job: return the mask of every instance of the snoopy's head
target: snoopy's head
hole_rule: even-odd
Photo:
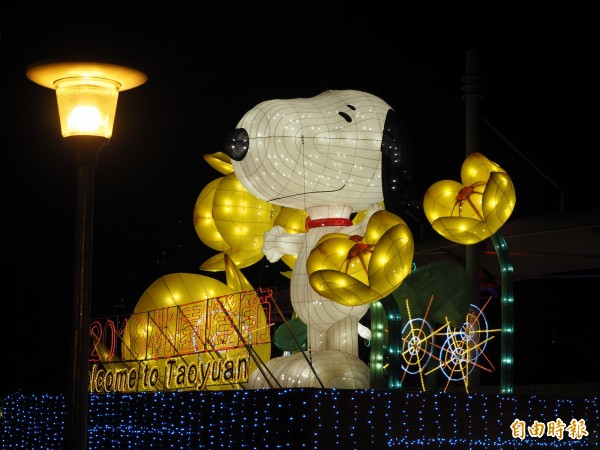
[[[354,212],[362,211],[372,204],[384,200],[384,191],[398,189],[393,178],[382,187],[382,177],[389,166],[405,162],[399,152],[399,133],[396,114],[388,104],[376,96],[358,90],[329,90],[311,98],[269,100],[259,104],[247,112],[227,138],[224,151],[231,157],[236,176],[248,191],[258,198],[278,205],[304,210],[315,207],[344,205]]]

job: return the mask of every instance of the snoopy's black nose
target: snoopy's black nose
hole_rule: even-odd
[[[230,132],[227,137],[224,148],[224,152],[234,160],[237,161],[242,161],[246,155],[248,151],[249,139],[248,134],[245,129],[239,128]]]

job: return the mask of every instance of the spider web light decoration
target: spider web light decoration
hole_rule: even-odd
[[[408,312],[408,320],[402,331],[403,382],[406,375],[419,375],[422,388],[425,392],[425,377],[439,370],[448,379],[443,391],[448,389],[451,382],[462,381],[468,394],[468,377],[475,367],[483,371],[491,372],[495,370],[493,364],[484,352],[488,342],[494,337],[490,334],[501,329],[488,329],[488,323],[483,311],[492,299],[491,295],[481,309],[471,304],[464,323],[458,328],[452,327],[447,319],[445,324],[434,330],[427,318],[435,298],[432,294],[423,318],[412,318],[408,298],[406,302],[406,308]],[[434,367],[430,368],[433,362]]]

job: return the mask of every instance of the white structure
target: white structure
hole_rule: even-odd
[[[322,235],[336,232],[350,235],[363,235],[370,216],[379,209],[382,201],[382,141],[390,106],[376,96],[356,90],[325,91],[316,97],[262,102],[246,113],[230,136],[225,150],[231,158],[236,176],[248,191],[258,198],[278,205],[304,210],[308,213],[312,227],[304,234],[287,234],[282,227],[276,226],[265,234],[263,252],[271,263],[288,253],[297,257],[291,281],[291,301],[295,311],[308,328],[308,349],[305,355],[299,353],[272,359],[266,365],[282,387],[321,387],[359,389],[369,387],[370,368],[358,358],[359,331],[367,339],[370,331],[358,323],[368,310],[369,305],[345,306],[320,296],[309,284],[306,267],[306,258]],[[270,387],[260,370],[254,370],[247,384],[248,388]],[[368,210],[367,217],[358,224],[352,224],[351,213]]]

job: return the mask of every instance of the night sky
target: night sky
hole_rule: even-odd
[[[328,89],[358,89],[380,96],[405,119],[415,160],[412,196],[418,203],[429,185],[441,179],[458,179],[465,152],[465,102],[461,100],[466,52],[476,50],[482,81],[480,151],[511,174],[517,193],[517,204],[511,220],[530,215],[560,213],[560,192],[564,193],[566,212],[597,207],[599,171],[597,141],[592,135],[595,104],[590,100],[597,83],[591,11],[525,7],[517,2],[498,2],[486,9],[463,2],[424,2],[387,11],[389,2],[369,2],[363,6],[286,3],[266,11],[267,5],[223,8],[211,13],[170,5],[119,8],[105,13],[77,3],[77,13],[54,10],[32,12],[20,5],[0,14],[0,33],[2,129],[1,137],[3,221],[5,241],[0,329],[5,361],[0,366],[14,368],[20,375],[5,377],[0,391],[29,390],[62,391],[67,379],[67,356],[72,298],[76,171],[73,154],[61,138],[54,92],[26,79],[27,66],[45,60],[82,60],[121,64],[142,70],[148,77],[146,84],[120,94],[112,140],[100,153],[95,182],[93,285],[93,316],[131,312],[145,288],[162,275],[177,272],[201,273],[198,267],[215,252],[203,245],[194,230],[192,216],[197,196],[209,181],[222,175],[205,162],[202,155],[221,151],[226,137],[246,111],[266,99],[312,97]],[[536,370],[518,374],[515,382],[591,382],[600,372],[591,321],[598,301],[598,270],[594,274],[562,288],[539,281],[515,286],[517,301],[520,292],[538,300],[517,308],[522,367],[535,365]],[[280,265],[263,262],[243,271],[255,287],[286,286]],[[563,305],[566,291],[582,302],[573,313]],[[549,362],[547,355],[564,355]],[[222,279],[222,274],[202,273]]]

